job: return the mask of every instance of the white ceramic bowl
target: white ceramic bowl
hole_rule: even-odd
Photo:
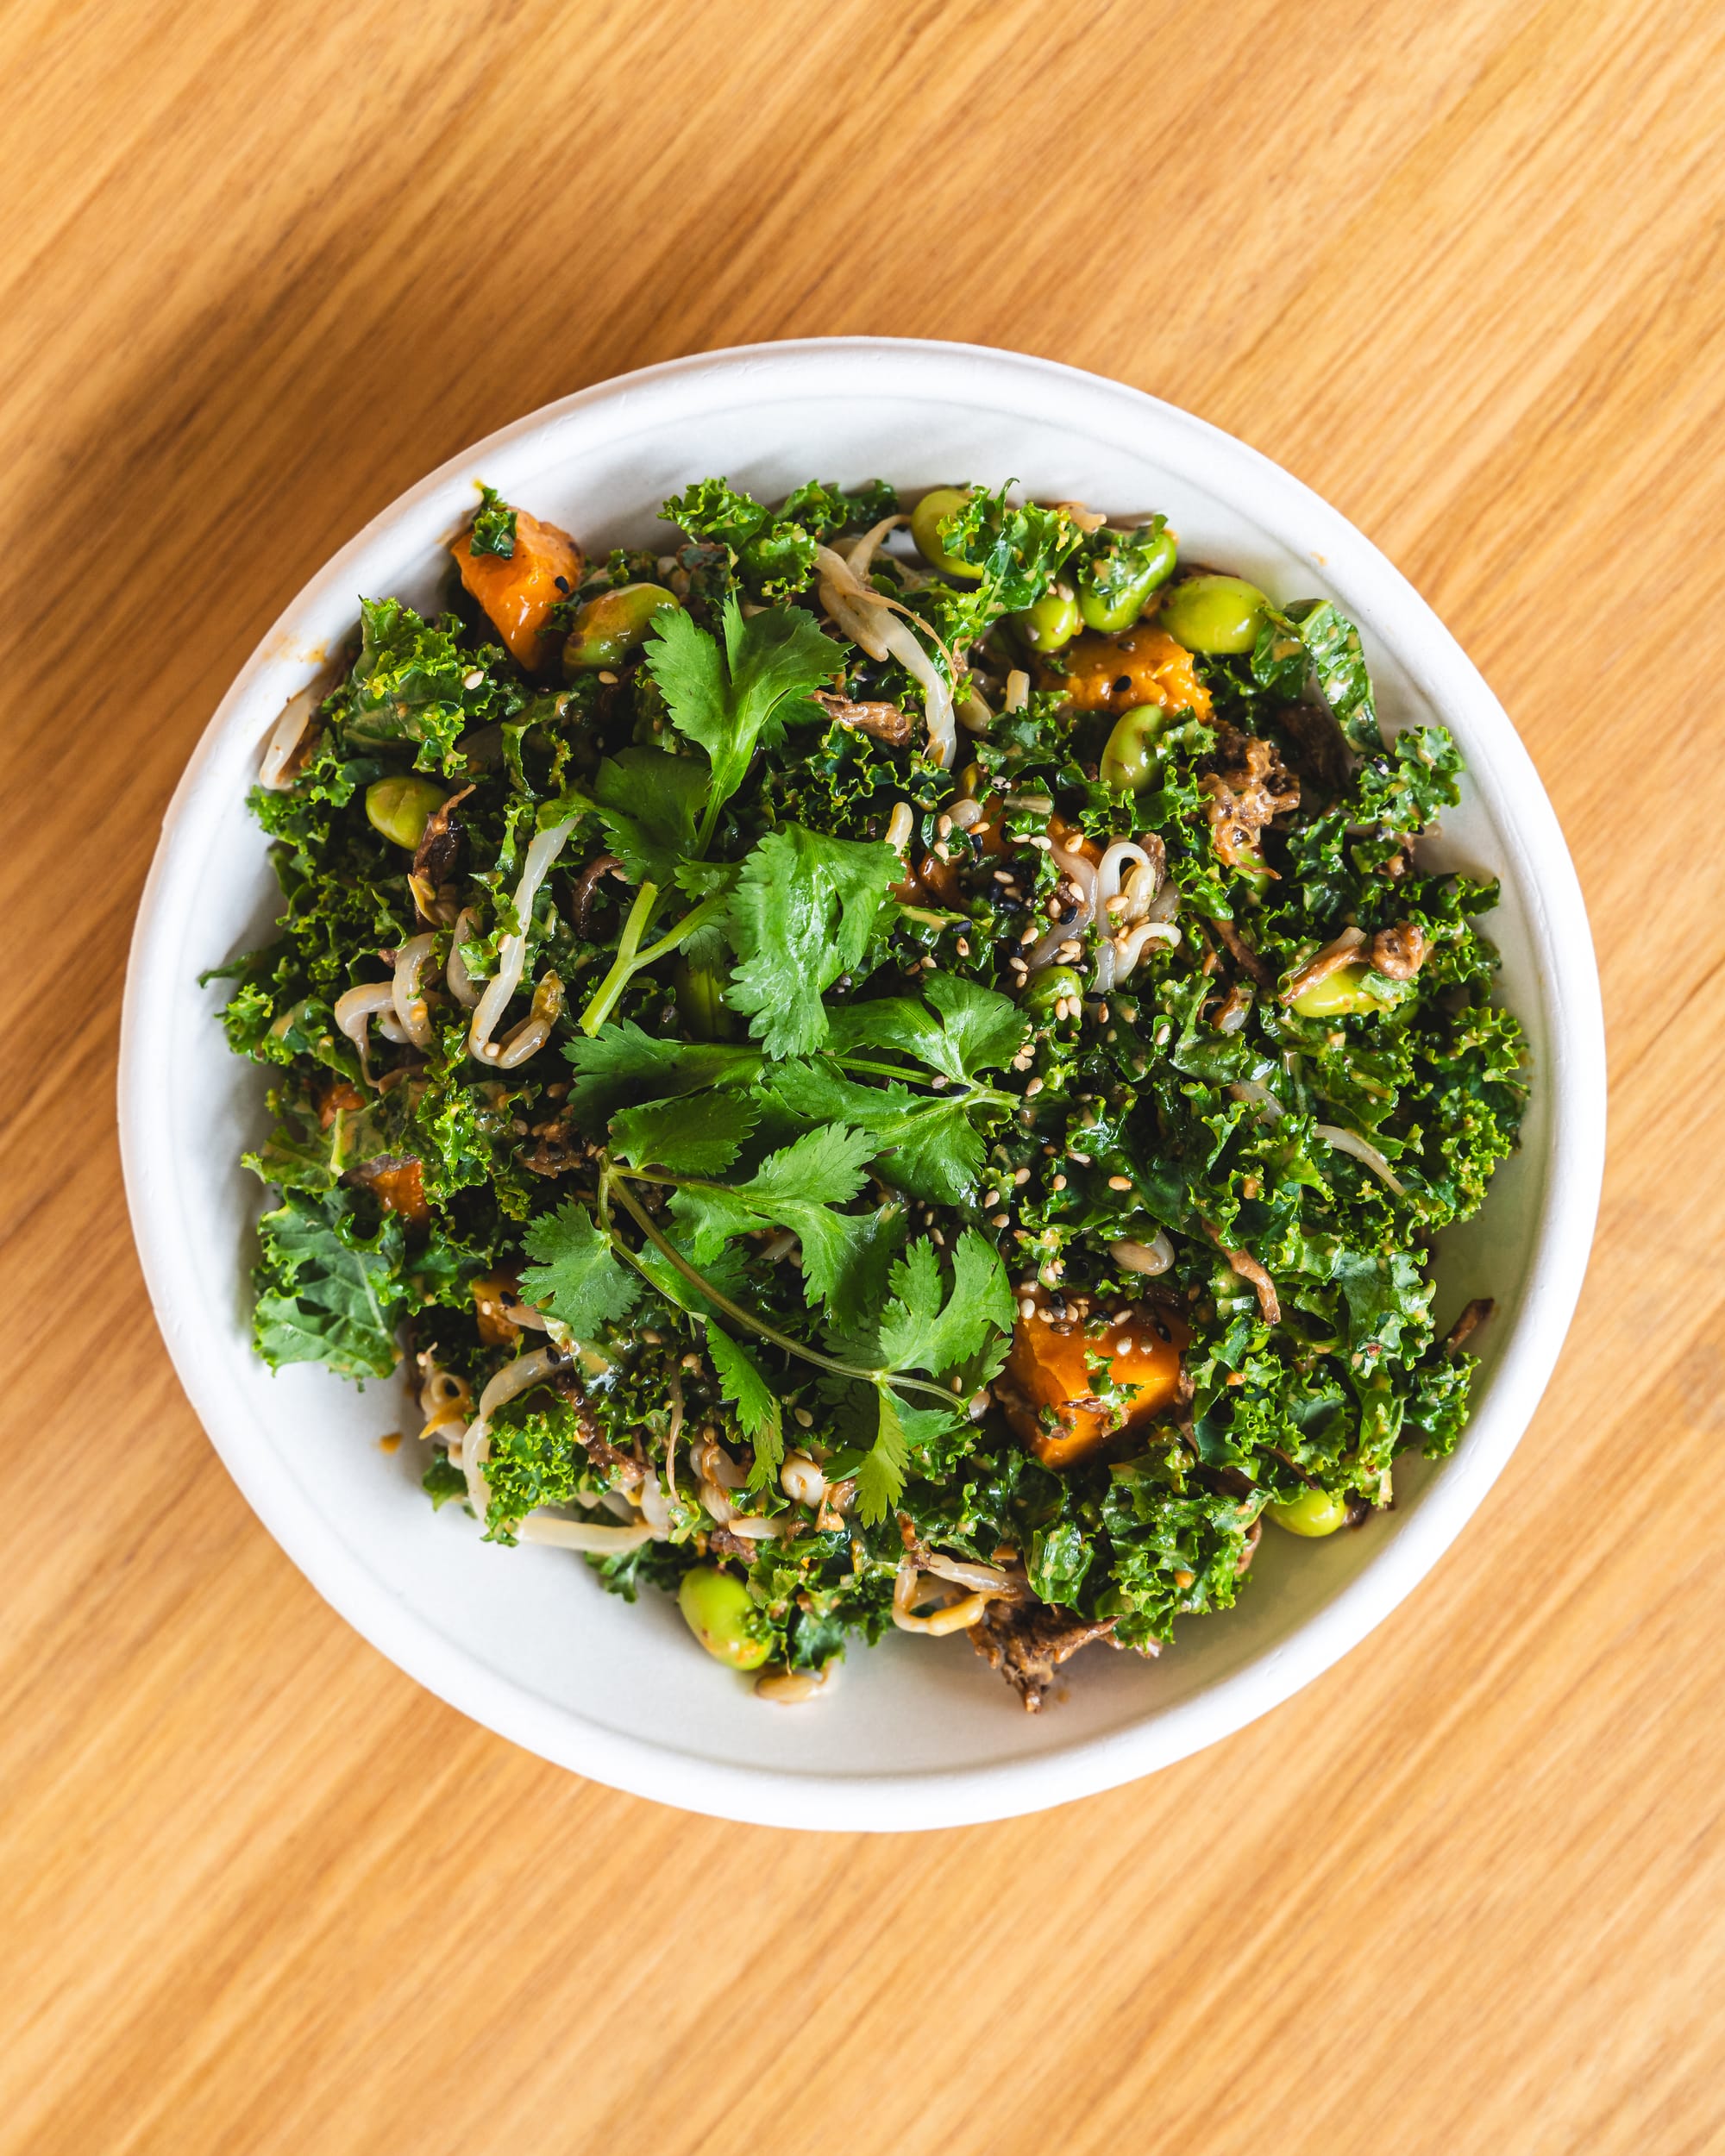
[[[583,392],[509,427],[432,474],[372,523],[290,604],[215,714],[170,805],[133,942],[121,1058],[120,1117],[129,1198],[152,1300],[184,1385],[225,1463],[265,1525],[323,1595],[398,1665],[475,1720],[580,1774],[675,1805],[757,1823],[838,1829],[925,1827],[1014,1815],[1129,1781],[1224,1736],[1285,1698],[1354,1645],[1421,1579],[1479,1503],[1522,1432],[1555,1362],[1583,1277],[1603,1168],[1605,1085],[1598,986],[1581,895],[1557,822],[1525,749],[1481,677],[1407,581],[1333,510],[1262,456],[1200,421],[1125,386],[1024,355],[946,344],[857,339],[764,345],[669,363]],[[385,1453],[379,1436],[417,1424],[394,1384],[359,1391],[311,1367],[271,1376],[249,1349],[245,1288],[260,1188],[236,1161],[263,1129],[262,1076],[228,1052],[214,1018],[224,990],[197,986],[198,972],[267,935],[276,898],[262,839],[242,805],[271,722],[352,628],[361,593],[426,601],[480,478],[593,545],[648,541],[662,498],[711,473],[774,499],[808,475],[904,485],[1015,476],[1031,495],[1169,514],[1189,555],[1234,567],[1281,597],[1331,594],[1360,625],[1389,727],[1439,719],[1458,736],[1470,766],[1466,796],[1434,847],[1440,858],[1496,872],[1504,899],[1487,926],[1502,950],[1502,993],[1528,1029],[1534,1092],[1521,1152],[1500,1172],[1481,1218],[1443,1243],[1439,1316],[1477,1292],[1496,1297],[1471,1424],[1451,1461],[1398,1466],[1396,1510],[1360,1532],[1312,1545],[1270,1535],[1236,1611],[1187,1623],[1158,1663],[1094,1649],[1069,1667],[1059,1699],[1031,1718],[963,1641],[891,1637],[873,1651],[855,1647],[825,1696],[793,1710],[767,1705],[696,1648],[668,1599],[625,1605],[564,1552],[488,1546],[455,1507],[435,1516],[419,1492],[415,1445]]]

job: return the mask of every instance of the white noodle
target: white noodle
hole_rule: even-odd
[[[1175,1255],[1171,1243],[1165,1232],[1160,1230],[1149,1245],[1124,1238],[1108,1245],[1113,1260],[1124,1271],[1151,1277],[1164,1272],[1172,1264]]]
[[[474,1013],[469,1033],[469,1052],[479,1060],[499,1063],[505,1050],[493,1044],[491,1036],[518,987],[524,968],[528,937],[531,931],[533,906],[542,881],[576,825],[573,817],[537,834],[530,844],[513,900],[518,931],[505,938],[499,950],[497,973],[488,983]]]
[[[392,981],[360,985],[342,993],[332,1008],[336,1028],[353,1042],[359,1052],[362,1076],[367,1084],[374,1084],[369,1068],[367,1033],[369,1018],[376,1013],[392,1007],[394,993]]]
[[[446,981],[451,993],[458,1003],[468,1010],[475,1009],[480,1000],[482,990],[471,975],[461,954],[461,945],[469,932],[474,917],[473,908],[463,908],[457,915],[452,927],[450,949],[446,968]]]
[[[1180,929],[1170,923],[1145,920],[1138,923],[1113,941],[1116,955],[1113,986],[1119,986],[1130,975],[1147,944],[1154,941],[1163,942],[1171,948],[1177,948],[1182,939]]]
[[[1405,1187],[1395,1174],[1384,1156],[1361,1136],[1344,1127],[1319,1124],[1314,1125],[1314,1134],[1333,1148],[1357,1159],[1370,1169],[1396,1196],[1406,1196]]]
[[[260,769],[259,783],[267,790],[285,790],[291,783],[287,770],[321,702],[320,681],[314,681],[296,693],[283,708],[268,736]]]
[[[430,957],[436,940],[434,933],[424,933],[411,938],[398,950],[392,989],[393,1011],[407,1040],[423,1051],[428,1051],[436,1044],[426,1000],[419,987],[419,976]]]

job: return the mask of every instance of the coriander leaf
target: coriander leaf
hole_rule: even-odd
[[[482,506],[473,520],[469,536],[469,549],[474,555],[486,555],[510,560],[514,555],[518,514],[492,488],[481,485]]]
[[[672,724],[708,753],[711,772],[706,803],[693,853],[704,852],[720,809],[741,784],[758,743],[771,747],[782,739],[784,711],[837,672],[844,661],[844,649],[822,634],[809,614],[794,607],[770,608],[745,620],[734,593],[729,593],[723,607],[724,661],[717,641],[683,611],[666,611],[655,618],[656,634],[646,645],[645,663],[662,693]]]
[[[709,1093],[689,1098],[662,1100],[622,1112],[611,1119],[612,1147],[634,1167],[656,1164],[674,1173],[701,1176],[715,1175],[729,1167],[760,1119],[760,1106],[736,1093]]]
[[[882,843],[836,839],[791,824],[762,838],[746,860],[726,918],[739,961],[724,999],[731,1007],[750,1016],[750,1032],[774,1058],[806,1053],[821,1044],[829,1023],[821,995],[843,973],[859,965],[888,887],[903,872],[896,852]]]
[[[616,1257],[608,1238],[595,1225],[586,1207],[571,1199],[552,1213],[531,1221],[522,1239],[528,1256],[537,1263],[522,1274],[522,1291],[532,1303],[559,1319],[579,1338],[590,1340],[634,1307],[643,1290],[639,1278]]]
[[[601,763],[593,787],[594,799],[609,842],[635,885],[649,880],[663,887],[672,881],[680,861],[694,849],[695,819],[706,790],[706,778],[696,761],[652,748],[630,747]]]
[[[857,1194],[873,1142],[866,1134],[833,1128],[812,1132],[768,1157],[754,1176],[740,1185],[694,1184],[679,1188],[671,1198],[671,1215],[691,1232],[694,1262],[702,1263],[725,1242],[765,1223],[793,1230],[802,1244],[804,1283],[810,1300],[831,1300],[850,1277],[871,1231],[869,1219],[831,1210]]]
[[[774,1068],[766,1083],[770,1096],[795,1117],[813,1123],[842,1122],[870,1133],[876,1144],[875,1162],[888,1179],[925,1201],[954,1204],[968,1202],[984,1156],[983,1139],[969,1119],[973,1099],[966,1093],[948,1096],[913,1094],[900,1084],[866,1085],[844,1076],[828,1059],[794,1061]]]
[[[630,1102],[702,1090],[712,1085],[746,1083],[762,1068],[759,1050],[716,1043],[687,1043],[649,1035],[631,1019],[607,1025],[593,1038],[579,1036],[566,1044],[562,1053],[578,1075],[568,1094],[570,1111],[585,1127],[597,1127]]]
[[[706,1330],[709,1354],[719,1380],[722,1395],[735,1404],[741,1429],[755,1448],[755,1461],[749,1480],[750,1489],[768,1488],[775,1478],[784,1456],[780,1403],[750,1351],[709,1319]]]
[[[873,1445],[856,1471],[857,1502],[864,1524],[875,1526],[889,1514],[902,1491],[908,1462],[908,1451],[900,1403],[887,1386],[878,1388],[878,1430]]]
[[[998,1253],[979,1232],[967,1229],[954,1249],[951,1292],[944,1292],[940,1261],[932,1244],[925,1238],[913,1244],[891,1272],[894,1299],[888,1304],[880,1328],[880,1351],[882,1362],[898,1369],[926,1369],[937,1376],[963,1362],[984,1344],[992,1330],[1010,1331],[1013,1314],[1010,1291]]]
[[[890,998],[850,1005],[830,1014],[830,1047],[841,1056],[863,1046],[883,1047],[912,1056],[950,1079],[969,1084],[985,1069],[1003,1068],[1019,1050],[1028,1023],[1013,1000],[982,985],[948,973],[935,973],[924,979],[924,993],[939,1013],[938,1019],[910,998]]]
[[[922,993],[943,1021],[942,1055],[947,1058],[936,1065],[951,1077],[970,1081],[982,1069],[1004,1068],[1020,1050],[1029,1026],[1019,1007],[1007,996],[956,974],[938,971],[925,976]]]

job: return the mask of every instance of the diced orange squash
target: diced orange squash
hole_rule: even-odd
[[[1050,1300],[1038,1290],[1036,1314],[1016,1323],[1001,1405],[1008,1419],[1043,1463],[1057,1470],[1085,1457],[1117,1437],[1157,1419],[1173,1401],[1179,1388],[1182,1351],[1189,1340],[1189,1331],[1173,1307],[1157,1303],[1140,1304],[1113,1320],[1094,1319],[1087,1325],[1052,1317]],[[1128,1397],[1103,1405],[1095,1398],[1090,1360],[1106,1354],[1112,1383],[1127,1388]],[[1052,1407],[1059,1427],[1045,1429],[1040,1410]]]
[[[1122,711],[1151,703],[1170,711],[1189,709],[1200,721],[1208,721],[1212,709],[1209,693],[1195,674],[1192,653],[1151,624],[1141,623],[1120,634],[1086,632],[1064,647],[1058,655],[1064,667],[1063,676],[1045,668],[1044,686],[1062,690],[1080,710]]]
[[[464,535],[453,548],[464,586],[486,612],[511,655],[528,671],[537,670],[546,655],[546,623],[552,607],[574,592],[582,571],[581,550],[568,533],[518,510],[513,553],[509,558],[471,551],[471,534]]]
[[[348,1170],[348,1179],[367,1187],[386,1210],[397,1214],[411,1227],[422,1228],[429,1225],[430,1213],[424,1191],[422,1166],[419,1159],[410,1156],[380,1156]]]

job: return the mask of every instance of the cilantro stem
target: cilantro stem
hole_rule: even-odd
[[[724,893],[714,893],[703,899],[669,931],[643,950],[640,945],[660,894],[658,887],[649,881],[643,882],[624,924],[616,959],[585,1009],[580,1021],[580,1030],[591,1038],[601,1029],[632,976],[677,949],[692,932],[714,917],[724,904]]]
[[[612,1189],[654,1247],[706,1299],[737,1322],[795,1357],[831,1373],[880,1387],[887,1384],[929,1395],[950,1407],[953,1396],[934,1383],[888,1369],[867,1369],[829,1357],[798,1340],[732,1300],[705,1278],[693,1264],[674,1249],[626,1187],[628,1179],[674,1183],[676,1187],[720,1188],[724,1187],[687,1179],[649,1176],[608,1161],[601,1175],[597,1200],[609,1228],[608,1198]],[[649,1280],[637,1257],[618,1241],[615,1244]]]

